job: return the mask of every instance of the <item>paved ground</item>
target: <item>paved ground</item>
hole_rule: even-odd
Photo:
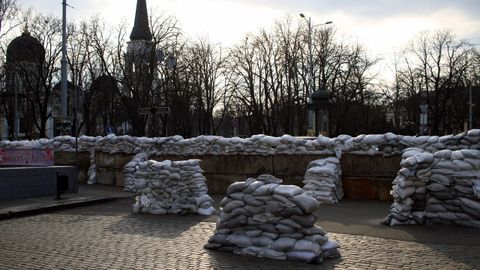
[[[63,209],[110,201],[120,198],[130,197],[131,195],[123,191],[123,188],[97,185],[90,185],[80,184],[78,188],[78,193],[64,193],[61,200],[56,200],[54,196],[37,197],[10,201],[0,201],[0,220],[21,216],[49,212]]]
[[[364,235],[382,238],[429,243],[456,245],[480,246],[480,230],[478,229],[455,226],[438,225],[432,226],[413,225],[399,226],[386,226],[381,223],[389,211],[391,203],[386,202],[363,200],[355,200],[347,199],[336,205],[322,205],[319,215],[318,224],[324,228],[327,232],[333,232],[360,235]]]
[[[480,242],[472,241],[470,246],[394,240],[376,237],[340,233],[326,228],[330,236],[341,244],[342,259],[324,262],[320,265],[312,265],[299,262],[287,262],[240,256],[229,253],[204,250],[203,246],[213,232],[215,224],[211,222],[215,217],[206,218],[199,216],[176,216],[170,215],[160,216],[131,214],[130,199],[122,199],[114,202],[9,220],[0,221],[0,269],[435,269],[480,269]],[[344,216],[342,221],[320,221],[320,224],[331,222],[348,226]],[[332,215],[337,208],[324,209],[325,217]],[[354,226],[367,226],[369,221],[359,221]],[[448,236],[437,234],[437,238],[443,238]],[[339,212],[345,213],[345,209]]]

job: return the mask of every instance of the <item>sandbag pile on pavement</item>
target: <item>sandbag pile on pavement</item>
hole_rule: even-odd
[[[391,194],[394,198],[394,202],[390,208],[390,213],[385,220],[385,223],[390,225],[413,224],[423,224],[425,221],[425,210],[427,191],[426,186],[431,174],[430,169],[431,165],[434,160],[433,154],[417,148],[408,148],[402,156],[401,167],[396,178],[394,179]]]
[[[323,229],[315,225],[317,218],[314,213],[319,209],[320,203],[312,197],[305,194],[301,188],[291,185],[282,185],[282,180],[270,175],[262,175],[256,178],[250,178],[242,182],[236,182],[228,187],[226,196],[220,203],[221,211],[214,234],[208,241],[204,248],[233,252],[237,254],[255,256],[283,260],[297,260],[309,262],[320,262],[324,259],[335,258],[340,256],[337,243],[329,239]]]
[[[134,189],[136,196],[133,208],[135,213],[168,214],[193,214],[210,215],[214,214],[215,210],[212,206],[212,199],[208,194],[208,190],[205,177],[202,175],[203,171],[200,167],[200,160],[171,161],[167,160],[160,162],[151,160],[138,163],[138,168],[134,173]]]
[[[135,183],[135,178],[134,173],[138,170],[139,166],[140,163],[143,162],[147,161],[150,157],[145,153],[137,153],[133,158],[133,159],[124,166],[123,171],[125,177],[124,184],[124,189],[125,191],[136,192]]]
[[[97,182],[96,175],[96,164],[95,159],[96,161],[95,155],[95,151],[93,148],[90,152],[89,159],[90,157],[90,165],[87,172],[88,179],[87,180],[87,184],[94,184]]]
[[[315,160],[309,163],[305,176],[303,181],[304,185],[303,189],[307,195],[311,196],[322,203],[333,204],[340,202],[343,198],[343,191],[341,175],[341,168],[340,159],[333,157],[329,157],[324,159]]]
[[[427,198],[426,209],[427,223],[438,223],[462,225],[463,226],[480,228],[480,197],[478,193],[480,177],[480,151],[476,150],[465,149],[457,151],[444,150],[434,153],[435,160],[432,166],[430,180],[427,186]]]
[[[419,149],[409,149],[402,158],[402,168],[394,182],[393,193],[395,201],[391,208],[391,212],[385,221],[388,225],[433,223],[454,224],[463,226],[480,228],[480,196],[479,192],[480,186],[480,151],[468,149],[454,151],[448,150],[442,150],[432,154]]]

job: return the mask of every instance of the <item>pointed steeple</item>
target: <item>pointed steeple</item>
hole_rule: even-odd
[[[130,36],[130,40],[144,40],[151,41],[152,39],[152,34],[149,27],[147,8],[146,4],[146,0],[137,0],[137,3],[135,21],[134,26]]]

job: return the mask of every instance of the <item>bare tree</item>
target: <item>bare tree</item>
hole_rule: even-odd
[[[19,9],[17,5],[16,0],[0,0],[0,41],[6,35],[13,29],[23,22],[18,20]]]
[[[190,45],[188,49],[187,56],[189,64],[188,72],[192,78],[193,93],[195,100],[195,109],[199,119],[198,130],[199,134],[210,134],[214,133],[214,110],[227,93],[225,88],[221,88],[221,77],[224,66],[225,60],[223,56],[221,47],[213,45],[204,39],[201,39]]]
[[[231,52],[231,58],[230,68],[234,74],[236,103],[239,110],[248,123],[251,133],[266,133],[275,135],[284,133],[297,134],[305,134],[306,130],[307,103],[310,96],[308,84],[307,51],[304,38],[308,36],[304,27],[293,25],[290,17],[277,23],[271,31],[263,30],[257,35],[248,36],[241,45],[234,47]],[[333,29],[327,28],[313,32],[314,89],[328,89],[336,101],[333,120],[335,133],[344,132],[358,132],[369,123],[369,107],[376,98],[371,89],[371,81],[375,75],[370,71],[377,61],[368,57],[363,47],[358,44],[348,45],[335,41]],[[347,121],[352,115],[365,116],[358,121]]]
[[[431,121],[430,126],[432,134],[442,134],[448,132],[453,132],[452,125],[456,125],[459,130],[463,124],[463,119],[452,119],[453,109],[453,97],[458,96],[457,92],[466,85],[465,78],[471,64],[471,60],[472,49],[465,40],[457,39],[450,30],[442,30],[434,32],[425,32],[416,37],[411,43],[405,53],[403,67],[398,71],[399,85],[405,95],[405,97],[416,101],[409,103],[417,108],[410,109],[416,113],[410,116],[412,120],[418,118],[418,105],[421,103],[427,104]],[[452,124],[453,120],[457,124]]]

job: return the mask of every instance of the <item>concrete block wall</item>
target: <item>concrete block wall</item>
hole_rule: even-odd
[[[380,155],[368,155],[342,154],[341,165],[344,192],[346,198],[381,200],[393,201],[393,197],[390,195],[391,185],[396,176],[400,168],[401,155],[386,156]]]
[[[293,184],[301,187],[307,166],[311,161],[328,157],[324,155],[272,155],[268,156],[252,155],[215,155],[193,156],[171,155],[161,155],[149,157],[154,160],[160,161],[168,159],[173,160],[202,159],[201,165],[211,194],[224,194],[228,186],[237,181],[243,181],[248,177],[256,177],[261,174],[272,174],[283,180],[285,184]],[[392,182],[400,168],[401,155],[395,155],[386,157],[382,155],[367,155],[343,154],[341,161],[343,184],[345,198],[384,200],[392,200],[390,193]],[[135,155],[122,153],[113,154],[97,151],[95,155],[95,160],[97,168],[97,184],[123,186],[124,180],[123,168]],[[88,152],[79,152],[79,179],[80,183],[86,183],[87,173],[90,162]],[[55,165],[75,165],[75,152],[55,152]]]
[[[24,167],[0,168],[0,201],[14,200],[19,199],[46,196],[52,196],[56,195],[57,189],[57,174],[68,176],[68,188],[67,192],[73,193],[78,191],[78,183],[75,178],[75,168],[71,166],[48,166],[44,167]]]
[[[78,183],[86,183],[88,177],[87,173],[90,165],[90,160],[89,153],[85,152],[78,152],[78,161],[79,165],[78,172]],[[54,154],[54,165],[59,166],[75,166],[75,152],[71,152],[55,151]]]
[[[97,176],[97,183],[104,185],[110,185],[123,186],[124,179],[123,168],[127,163],[131,161],[134,155],[130,154],[118,153],[114,155],[99,151],[95,152],[95,160]]]

